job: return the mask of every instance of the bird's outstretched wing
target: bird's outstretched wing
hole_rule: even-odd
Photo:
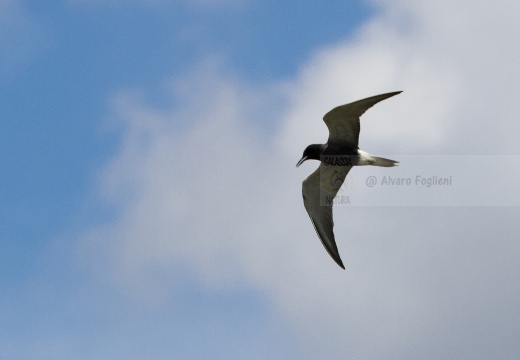
[[[321,163],[318,169],[303,181],[302,188],[302,192],[305,209],[308,213],[315,230],[322,243],[329,254],[340,267],[344,268],[343,264],[338,251],[333,231],[333,221],[332,210],[333,200],[339,190],[352,166],[329,166]]]
[[[357,149],[358,147],[360,128],[360,116],[366,112],[372,106],[379,102],[402,92],[403,91],[398,91],[370,97],[337,107],[328,112],[323,118],[329,130],[329,136],[328,143],[334,143]]]

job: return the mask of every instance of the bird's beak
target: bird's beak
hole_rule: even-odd
[[[296,167],[299,167],[306,159],[307,161],[307,157],[305,156],[303,156],[298,162],[296,165]]]

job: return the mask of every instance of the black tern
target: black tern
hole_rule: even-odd
[[[328,253],[341,268],[345,269],[338,251],[333,231],[332,207],[334,200],[348,173],[353,166],[370,165],[374,166],[391,167],[398,165],[398,161],[373,156],[359,149],[360,116],[377,103],[400,93],[403,91],[397,91],[367,98],[337,107],[328,112],[323,119],[329,130],[329,137],[326,144],[313,144],[308,146],[296,166],[300,165],[305,161],[311,159],[321,161],[318,169],[305,179],[302,184],[302,193],[305,208],[317,234]]]

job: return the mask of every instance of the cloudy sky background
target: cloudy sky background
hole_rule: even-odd
[[[517,359],[520,355],[520,245],[518,241],[520,193],[515,185],[519,175],[520,49],[517,41],[519,4],[505,0],[493,2],[451,1],[294,2],[226,0],[45,1],[1,0],[0,5],[0,278],[0,357],[8,359],[196,359],[203,358],[366,359]],[[317,167],[315,161],[294,167],[306,145],[326,141],[327,130],[320,118],[333,106],[395,89],[405,92],[374,107],[362,119],[361,147],[371,153],[402,161],[398,169],[353,169],[350,193],[354,206],[335,207],[335,233],[346,270],[341,270],[329,257],[316,236],[301,202],[301,181]],[[369,175],[380,177],[391,171],[394,176],[452,176],[460,181],[451,189],[381,188],[371,191],[362,183]]]

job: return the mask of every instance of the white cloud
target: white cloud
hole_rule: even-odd
[[[514,336],[520,324],[518,277],[520,268],[514,255],[520,251],[516,238],[518,210],[514,208],[336,208],[335,213],[336,236],[347,270],[342,272],[327,255],[313,231],[301,201],[301,182],[317,165],[309,163],[297,169],[293,167],[307,144],[326,141],[326,128],[320,119],[324,113],[337,104],[392,90],[406,90],[403,94],[377,105],[363,116],[361,147],[374,154],[505,154],[518,152],[516,114],[520,108],[512,96],[518,92],[518,54],[512,36],[520,29],[513,15],[519,6],[502,0],[491,10],[478,8],[474,3],[412,2],[405,1],[381,2],[382,12],[362,29],[355,40],[317,51],[292,81],[261,89],[224,73],[209,62],[175,83],[173,96],[183,105],[168,112],[155,110],[134,95],[122,94],[113,103],[125,125],[122,145],[101,175],[102,195],[121,212],[117,220],[86,235],[84,246],[94,258],[106,258],[96,266],[117,284],[152,302],[165,297],[187,271],[205,286],[219,289],[247,284],[265,293],[277,311],[300,337],[310,357],[372,359],[437,358],[517,358],[520,349]],[[271,138],[266,137],[262,122],[274,116],[280,125]]]

